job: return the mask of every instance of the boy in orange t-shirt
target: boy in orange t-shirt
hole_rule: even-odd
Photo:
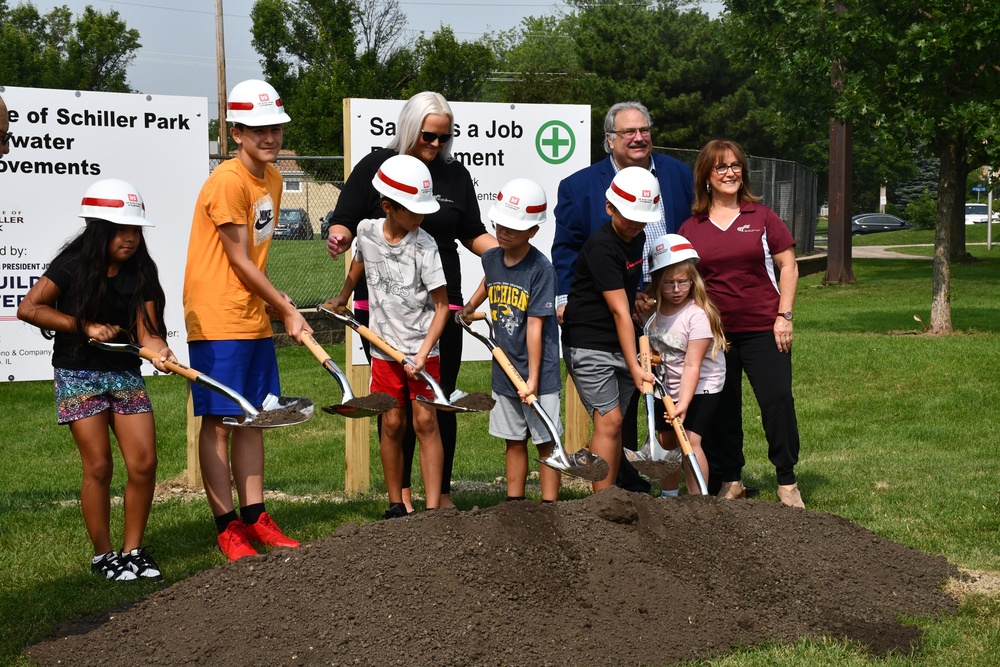
[[[283,125],[290,121],[274,88],[262,80],[247,80],[234,87],[229,97],[226,121],[232,122],[231,135],[239,147],[236,157],[217,167],[201,189],[194,213],[186,267],[183,299],[191,365],[246,397],[255,406],[260,407],[268,393],[280,395],[277,364],[270,323],[271,313],[283,320],[286,332],[298,343],[303,332],[313,332],[286,294],[275,289],[265,273],[268,251],[280,205],[282,178],[274,164],[282,143]],[[223,417],[244,414],[234,403],[192,382],[194,414],[203,418],[199,435],[199,457],[206,494],[215,519],[220,547],[230,560],[257,553],[250,540],[269,546],[297,547],[300,543],[284,535],[265,510],[263,495],[264,452],[262,431],[254,428],[236,428],[223,423]],[[239,517],[233,504],[231,479],[235,483],[240,505]]]

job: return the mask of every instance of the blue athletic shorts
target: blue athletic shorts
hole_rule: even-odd
[[[190,366],[240,394],[253,406],[259,409],[268,393],[280,396],[280,387],[275,349],[272,338],[253,340],[194,341],[188,343]],[[235,416],[243,415],[243,411],[237,403],[216,392],[191,382],[194,415]]]

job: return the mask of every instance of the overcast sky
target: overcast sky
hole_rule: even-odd
[[[139,30],[142,47],[128,72],[129,85],[143,93],[208,97],[211,117],[215,117],[216,82],[214,1],[210,0],[34,0],[33,4],[44,14],[56,6],[67,5],[76,16],[89,4],[101,12],[117,10],[128,26]],[[527,16],[538,16],[560,12],[565,6],[561,1],[517,0],[507,3],[497,0],[400,0],[400,7],[407,16],[409,36],[414,37],[423,32],[429,35],[443,24],[450,25],[459,40],[473,40],[490,31],[502,31],[515,27]],[[250,44],[252,0],[224,0],[227,84],[229,88],[244,79],[262,77],[258,56]],[[712,16],[721,12],[722,3],[705,0],[691,0]],[[9,0],[10,7],[25,0]]]

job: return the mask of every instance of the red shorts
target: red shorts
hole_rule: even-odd
[[[407,398],[413,401],[418,395],[430,399],[434,399],[435,395],[433,389],[421,378],[413,379],[407,375],[402,365],[394,361],[387,361],[373,357],[371,363],[371,374],[370,389],[371,393],[381,392],[389,395],[397,400],[397,407],[403,407]],[[436,381],[440,382],[440,357],[431,357],[426,360],[424,371]]]

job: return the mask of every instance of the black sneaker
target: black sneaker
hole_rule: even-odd
[[[112,551],[100,557],[96,562],[92,562],[91,573],[113,581],[133,581],[137,579],[137,575],[129,568],[123,562],[118,552]]]
[[[390,504],[389,509],[383,514],[383,519],[401,518],[407,516],[407,511],[404,504],[400,503]]]
[[[152,557],[154,550],[152,547],[140,547],[130,551],[122,553],[122,561],[127,569],[134,573],[138,579],[158,582],[164,580],[160,568]]]

